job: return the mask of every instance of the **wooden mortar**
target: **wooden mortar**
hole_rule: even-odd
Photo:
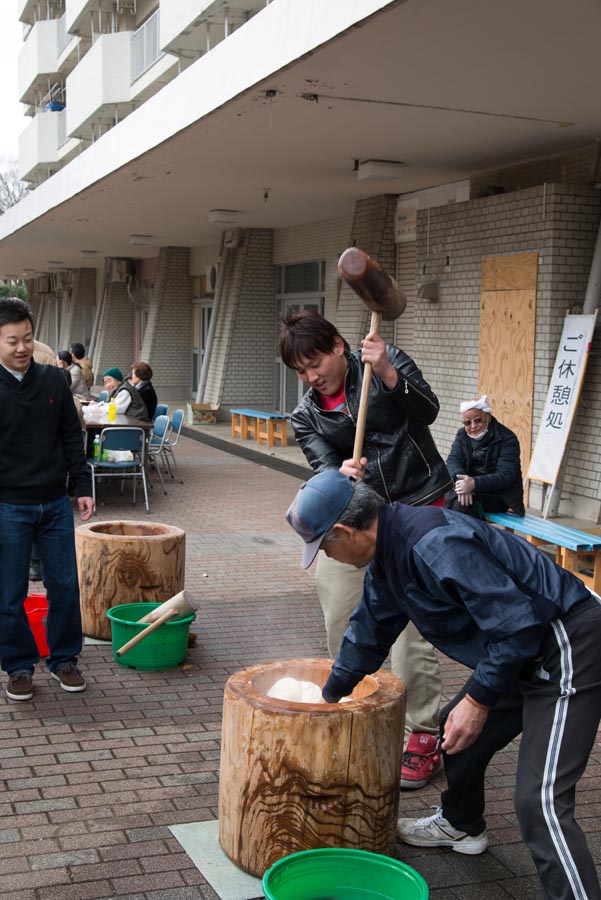
[[[322,847],[349,847],[389,855],[393,852],[397,825],[406,698],[404,684],[390,673],[382,670],[366,678],[353,690],[352,701],[339,704],[310,704],[272,699],[266,693],[275,682],[286,676],[324,686],[331,668],[332,660],[299,658],[259,665],[234,674],[225,685],[223,715],[219,801],[219,840],[223,849],[234,863],[259,878],[276,860],[294,852]]]
[[[184,589],[185,545],[185,531],[173,526],[133,521],[107,521],[77,526],[75,533],[83,634],[99,639],[111,640],[111,624],[106,615],[107,609],[121,604],[136,602],[163,602]]]

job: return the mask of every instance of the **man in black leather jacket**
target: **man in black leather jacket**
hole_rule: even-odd
[[[452,485],[444,462],[438,452],[428,427],[438,416],[439,402],[412,359],[399,348],[386,344],[378,334],[369,334],[362,343],[362,350],[354,353],[333,325],[315,311],[288,314],[284,317],[279,347],[282,359],[310,388],[290,417],[295,436],[315,474],[331,468],[364,481],[388,502],[399,501],[416,506],[444,502],[444,494]],[[412,625],[407,628],[391,650],[392,671],[407,685],[406,750],[403,757],[401,785],[406,788],[421,788],[442,768],[437,739],[441,686],[437,655]],[[351,614],[361,597],[366,569],[341,564],[319,553],[316,578],[317,589],[325,620],[329,652],[336,657]],[[365,362],[370,362],[373,367],[362,460],[353,460],[354,438]]]

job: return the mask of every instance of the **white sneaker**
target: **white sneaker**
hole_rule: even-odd
[[[485,831],[475,837],[456,829],[443,817],[441,808],[436,808],[436,812],[428,817],[416,819],[403,818],[399,820],[397,833],[400,840],[410,845],[420,847],[445,847],[450,848],[455,852],[470,855],[475,855],[484,852],[488,846],[488,840]]]

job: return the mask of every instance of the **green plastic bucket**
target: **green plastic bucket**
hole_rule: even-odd
[[[360,850],[337,848],[326,848],[297,852],[279,860],[263,875],[262,886],[266,900],[344,900],[427,900],[429,893],[428,887],[422,876],[410,866],[390,857]]]
[[[113,656],[118,665],[152,671],[176,667],[185,659],[190,625],[195,617],[194,613],[176,620],[164,623],[121,657],[116,657],[116,651],[138,633],[147,627],[148,623],[139,624],[138,620],[162,604],[154,602],[137,602],[112,607],[106,613],[111,622]]]

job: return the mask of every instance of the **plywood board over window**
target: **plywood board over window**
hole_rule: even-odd
[[[478,383],[479,394],[486,393],[496,418],[516,433],[520,443],[522,471],[527,472],[531,451],[532,420],[538,252],[508,256],[484,258],[482,264],[482,289],[481,293]]]

